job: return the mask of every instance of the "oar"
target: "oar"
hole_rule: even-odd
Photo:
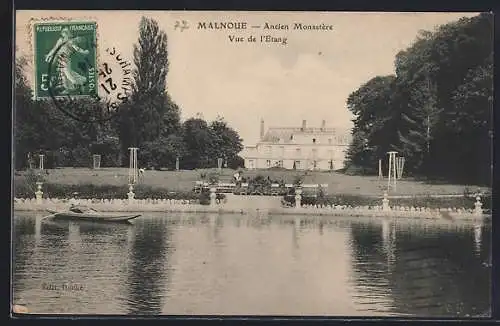
[[[53,214],[50,214],[41,218],[41,220],[45,219],[46,218],[54,216],[56,213],[51,213]]]

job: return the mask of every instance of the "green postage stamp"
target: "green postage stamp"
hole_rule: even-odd
[[[70,96],[97,96],[97,51],[96,46],[97,42],[96,31],[96,22],[43,22],[34,24],[34,60],[35,82],[35,97],[40,98]]]

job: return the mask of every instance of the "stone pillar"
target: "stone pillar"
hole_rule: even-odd
[[[134,188],[133,190],[133,184],[129,184],[129,192],[127,193],[128,197],[129,204],[133,203],[135,199],[135,193],[133,192]]]
[[[42,195],[43,197],[42,187],[43,183],[41,182],[36,182],[37,187],[37,191],[35,193],[36,199],[36,203],[38,204],[42,204]]]
[[[129,158],[129,184],[134,184],[137,182],[138,176],[138,167],[137,154],[138,148],[132,147],[130,148],[129,149],[130,153]]]
[[[480,195],[478,194],[476,197],[476,199],[474,213],[475,216],[482,216],[483,214],[482,204]]]
[[[296,208],[300,208],[301,206],[301,201],[302,195],[301,197],[302,191],[303,190],[299,187],[296,187],[295,190],[295,206]]]
[[[45,155],[41,154],[39,156],[39,170],[43,171],[44,169],[44,156]]]
[[[215,207],[216,205],[216,187],[211,187],[210,190],[210,205],[211,207]]]
[[[382,203],[382,210],[385,211],[389,211],[390,209],[389,203],[388,196],[387,192],[384,192]]]
[[[393,184],[392,186],[395,191],[396,187],[396,183],[397,179],[396,170],[396,163],[395,161],[397,152],[395,151],[391,151],[386,153],[389,155],[388,180],[388,188],[386,189],[390,190],[391,188],[391,179],[392,177]]]

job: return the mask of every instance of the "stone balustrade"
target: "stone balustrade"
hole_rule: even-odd
[[[308,205],[302,204],[302,187],[295,188],[295,207],[269,207],[264,210],[269,214],[325,215],[370,216],[386,216],[416,218],[445,219],[481,219],[485,217],[482,207],[481,197],[477,193],[474,208],[445,208],[433,209],[426,207],[412,207],[390,206],[390,198],[385,191],[381,200],[381,205],[371,206],[360,206],[354,207],[346,205]],[[133,185],[129,185],[128,199],[78,199],[79,204],[88,205],[102,211],[153,212],[209,212],[244,213],[254,210],[259,211],[259,207],[235,207],[226,203],[217,202],[216,197],[217,188],[213,186],[210,189],[210,205],[202,205],[196,200],[154,199],[136,199],[133,190]],[[37,190],[34,198],[22,199],[14,198],[14,209],[19,211],[26,210],[66,209],[71,199],[43,198],[42,184],[37,182]]]
[[[78,204],[90,206],[100,211],[117,212],[174,212],[178,211],[183,212],[218,212],[222,204],[205,205],[199,204],[197,200],[152,199],[79,199]],[[49,209],[58,210],[62,210],[67,209],[72,199],[45,198],[41,199],[30,198],[24,199],[14,198],[14,209],[20,211],[41,211]]]
[[[390,206],[390,201],[387,192],[384,192],[380,206],[360,206],[336,205],[332,204],[328,205],[305,205],[301,204],[301,191],[298,187],[295,192],[295,208],[291,214],[299,214],[314,215],[312,214],[341,215],[346,214],[358,216],[384,216],[403,217],[426,218],[434,219],[441,218],[453,220],[454,219],[481,219],[485,217],[482,207],[481,197],[478,193],[476,196],[476,201],[473,208],[438,208],[399,206]]]

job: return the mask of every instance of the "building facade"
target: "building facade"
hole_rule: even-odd
[[[264,131],[264,120],[260,121],[260,140],[255,146],[245,146],[241,154],[245,162],[245,168],[252,169],[263,169],[277,167],[288,169],[307,170],[335,170],[343,168],[346,154],[351,138],[350,131],[326,127],[326,122],[323,120],[321,127],[307,127],[307,123],[304,119],[301,127],[279,128],[273,127],[269,128],[267,132]]]

